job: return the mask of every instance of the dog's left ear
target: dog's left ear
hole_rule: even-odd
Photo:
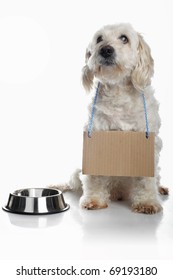
[[[137,63],[132,73],[131,78],[133,84],[136,89],[141,91],[142,90],[147,86],[151,84],[151,77],[153,76],[154,70],[154,63],[153,59],[151,55],[150,49],[146,42],[145,42],[143,38],[139,33],[138,35],[139,40],[138,49],[138,56]]]
[[[91,55],[89,51],[87,50],[86,49],[85,59],[85,63],[86,63],[82,70],[82,82],[85,89],[89,92],[92,88],[94,76],[93,72],[90,70],[87,64],[88,60],[89,59]]]

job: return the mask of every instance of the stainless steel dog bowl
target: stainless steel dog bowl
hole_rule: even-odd
[[[10,193],[7,205],[3,208],[3,210],[14,213],[23,214],[39,215],[40,214],[50,214],[57,213],[65,211],[69,209],[69,205],[65,203],[62,192],[61,191],[56,189],[42,188],[31,188],[27,189],[23,189],[17,190],[14,193]]]

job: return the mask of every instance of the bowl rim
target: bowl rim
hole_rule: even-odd
[[[35,187],[37,188],[31,187],[33,188],[28,188],[18,189],[13,192],[14,193],[10,192],[11,197],[12,196],[17,197],[21,197],[21,198],[23,197],[27,199],[33,198],[31,199],[37,199],[52,197],[62,195],[62,191],[54,188],[49,188],[45,187],[47,188]],[[38,190],[53,190],[57,192],[56,194],[43,196],[32,196],[18,195],[17,192],[20,193],[22,191],[29,190],[33,190],[31,189]]]

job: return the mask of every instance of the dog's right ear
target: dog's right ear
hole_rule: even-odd
[[[87,50],[86,49],[85,61],[86,65],[83,67],[82,72],[82,81],[84,88],[88,91],[90,91],[92,88],[94,76],[92,71],[89,68],[87,64],[89,58],[91,55],[89,51]]]
[[[141,91],[145,89],[145,87],[151,84],[151,78],[153,75],[154,69],[153,71],[154,64],[153,57],[152,59],[150,48],[143,38],[139,33],[138,36],[139,40],[138,49],[138,58],[137,63],[133,71],[132,76],[132,82],[135,88]]]

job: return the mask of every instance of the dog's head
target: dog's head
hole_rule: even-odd
[[[102,83],[111,84],[121,83],[125,83],[125,81],[131,82],[137,90],[142,90],[151,83],[151,78],[153,74],[153,60],[151,56],[150,49],[149,47],[140,34],[134,31],[130,24],[121,24],[117,25],[109,25],[104,27],[95,34],[92,41],[89,45],[86,51],[86,64],[83,68],[83,73],[82,77],[84,87],[89,91],[92,87],[94,77],[98,78]]]

